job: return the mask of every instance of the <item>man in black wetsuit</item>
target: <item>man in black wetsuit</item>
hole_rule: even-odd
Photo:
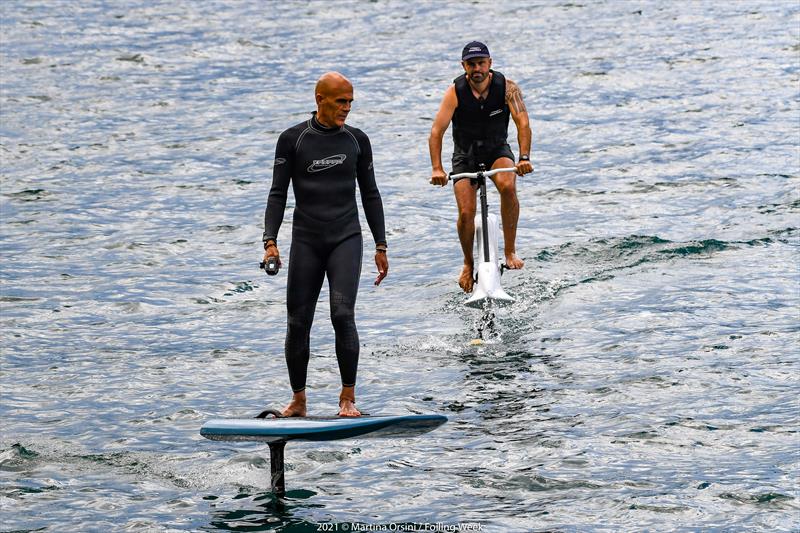
[[[281,262],[276,238],[284,215],[288,187],[291,180],[296,203],[294,212],[287,287],[287,330],[285,353],[293,395],[292,399],[282,412],[283,416],[307,416],[305,387],[309,354],[309,334],[323,280],[326,274],[329,282],[331,319],[335,330],[337,359],[342,383],[339,405],[339,416],[361,416],[355,405],[355,388],[359,351],[359,340],[355,322],[354,311],[361,268],[363,242],[355,197],[355,186],[358,182],[365,214],[376,245],[375,261],[379,274],[375,281],[377,286],[389,273],[382,201],[375,181],[371,147],[368,137],[360,130],[344,124],[353,102],[353,86],[340,73],[330,72],[320,77],[315,89],[317,110],[310,119],[284,131],[277,141],[272,184],[265,211],[264,262],[274,256]]]
[[[443,186],[447,184],[447,175],[442,165],[442,139],[451,121],[453,125],[454,153],[452,159],[452,173],[476,172],[481,162],[489,169],[514,166],[514,155],[506,141],[509,116],[514,120],[518,133],[518,142],[521,154],[516,169],[520,176],[534,171],[529,159],[531,140],[531,133],[527,111],[519,87],[499,72],[491,70],[492,61],[486,44],[474,41],[466,45],[462,53],[462,65],[465,72],[447,89],[431,130],[429,145],[432,168],[431,184]],[[464,266],[458,283],[465,292],[472,292],[474,275],[473,248],[477,186],[472,186],[469,180],[459,180],[453,184],[459,213],[457,227],[464,257]],[[505,260],[510,269],[521,269],[525,263],[516,255],[515,242],[519,212],[514,173],[499,173],[492,178],[500,194]]]

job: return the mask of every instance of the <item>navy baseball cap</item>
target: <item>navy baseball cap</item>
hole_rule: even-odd
[[[478,57],[484,57],[489,58],[491,57],[487,46],[480,42],[476,41],[472,41],[465,46],[462,52],[462,61]]]

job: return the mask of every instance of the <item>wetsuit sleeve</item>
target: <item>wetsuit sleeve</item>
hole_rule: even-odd
[[[382,244],[386,245],[384,212],[380,193],[377,186],[374,174],[372,149],[369,139],[362,131],[357,137],[360,149],[357,170],[357,178],[365,215],[376,245]]]
[[[283,220],[287,197],[288,187],[291,180],[291,173],[294,166],[294,142],[288,132],[283,132],[277,141],[273,168],[272,183],[265,211],[263,241],[265,242],[270,239],[277,241],[278,232]]]

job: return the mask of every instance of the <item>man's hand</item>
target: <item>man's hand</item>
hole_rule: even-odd
[[[280,259],[280,255],[279,250],[276,244],[270,244],[265,250],[263,258],[263,262],[267,262],[270,257],[277,257],[278,265],[280,267],[283,265]]]
[[[448,175],[441,169],[437,169],[432,172],[432,175],[430,181],[431,185],[445,186],[448,181]]]
[[[516,171],[517,175],[522,176],[529,173],[533,172],[533,167],[530,161],[520,161],[516,166]]]
[[[378,275],[374,283],[377,287],[388,274],[389,265],[386,251],[376,251],[375,256],[375,263],[377,267],[378,271]]]

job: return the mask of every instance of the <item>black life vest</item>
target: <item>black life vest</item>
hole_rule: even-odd
[[[488,94],[485,100],[481,102],[474,95],[464,73],[454,80],[455,88],[458,104],[452,119],[453,129],[453,138],[456,151],[467,153],[476,150],[489,150],[507,142],[507,134],[510,111],[506,101],[506,79],[502,73],[491,70],[493,75]]]

